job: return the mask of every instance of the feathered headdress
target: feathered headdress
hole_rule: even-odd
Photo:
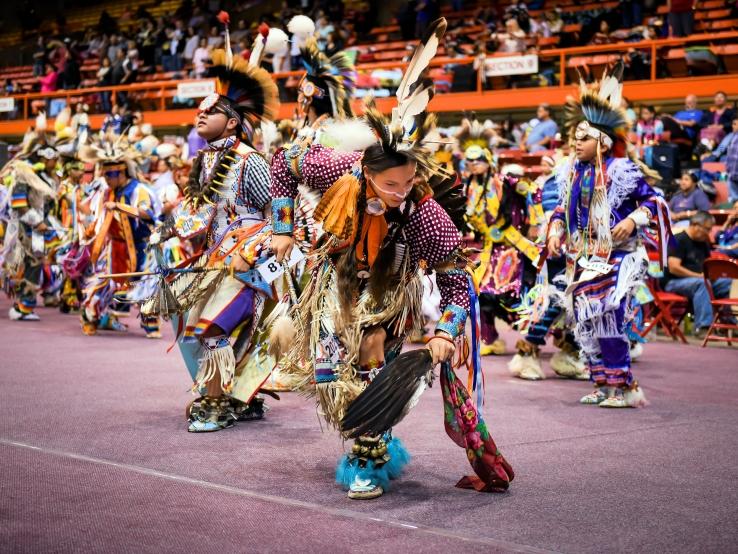
[[[330,109],[331,116],[335,118],[346,118],[351,117],[353,113],[350,103],[355,89],[356,79],[356,72],[353,64],[346,53],[339,52],[329,58],[319,49],[316,39],[308,36],[304,46],[300,48],[301,55],[306,74],[299,86],[299,91],[304,99],[303,110],[312,103],[316,104],[322,100]]]
[[[462,151],[467,159],[476,159],[485,157],[490,164],[492,161],[492,156],[489,150],[489,142],[494,133],[492,123],[488,120],[482,123],[477,119],[475,112],[469,117],[464,117],[459,128],[455,136]]]
[[[393,151],[400,152],[417,162],[421,169],[428,170],[433,173],[439,170],[438,164],[434,161],[430,151],[424,147],[423,141],[434,126],[436,120],[435,116],[426,112],[426,108],[434,94],[434,86],[432,80],[423,78],[423,74],[437,51],[440,40],[445,32],[447,24],[445,18],[440,18],[431,24],[426,34],[416,48],[396,92],[398,103],[392,110],[391,117],[388,118],[378,110],[372,99],[368,100],[364,117],[375,132],[385,151]]]
[[[435,116],[424,111],[433,95],[433,83],[429,80],[422,79],[422,75],[435,54],[446,27],[446,20],[442,18],[432,24],[428,33],[417,47],[397,90],[398,105],[393,109],[390,118],[380,112],[371,98],[366,101],[364,119],[376,137],[372,144],[379,143],[386,154],[397,153],[416,162],[423,192],[432,195],[434,190],[430,180],[431,176],[437,175],[443,178],[433,181],[440,184],[449,175],[434,158],[430,150],[424,147],[423,141],[435,124]],[[355,230],[358,219],[355,209],[359,190],[360,167],[343,176],[323,195],[314,215],[316,221],[322,222],[324,230],[342,239],[348,238]],[[380,225],[383,219],[380,213],[364,216],[370,221],[362,226],[363,235],[358,244],[357,258],[361,259],[364,252],[362,245],[367,242],[368,266],[372,266],[386,230],[386,224]]]
[[[131,146],[124,137],[118,137],[112,140],[106,137],[102,137],[94,142],[89,144],[82,145],[79,149],[78,156],[80,160],[86,163],[94,163],[102,166],[119,165],[125,165],[128,171],[129,177],[136,177],[139,172],[139,165],[143,158],[142,153]]]
[[[271,120],[276,116],[279,104],[277,87],[267,71],[250,63],[241,57],[234,57],[231,50],[228,29],[229,17],[226,12],[220,12],[218,18],[225,26],[225,49],[214,50],[211,55],[211,64],[208,70],[208,75],[216,79],[216,93],[205,98],[199,106],[202,111],[217,110],[240,121],[242,133],[248,138],[252,137],[255,126],[262,120]],[[266,41],[266,36],[260,33],[255,42]]]
[[[623,65],[620,60],[611,71],[605,73],[600,81],[588,85],[580,78],[580,94],[578,99],[568,99],[566,106],[566,128],[571,137],[584,137],[589,136],[600,140],[609,147],[615,156],[622,157],[626,155],[627,133],[628,124],[626,112],[621,108],[622,98],[622,86]]]

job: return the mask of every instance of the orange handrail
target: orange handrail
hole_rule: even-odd
[[[644,84],[657,81],[656,66],[658,49],[666,47],[733,39],[738,40],[738,32],[725,32],[681,38],[673,38],[634,42],[623,42],[601,45],[541,50],[537,55],[542,59],[558,58],[560,75],[558,86],[532,89],[516,89],[515,94],[521,98],[528,97],[536,91],[557,98],[563,95],[571,85],[566,82],[567,56],[634,50],[647,49],[651,51],[651,72],[649,80],[638,82]],[[158,96],[148,98],[157,102],[158,110],[168,110],[167,100],[176,88],[178,83],[189,79],[176,80],[142,82],[124,85],[67,90],[45,93],[38,92],[13,95],[19,108],[18,117],[27,120],[30,114],[30,103],[36,100],[62,98],[67,98],[67,105],[72,97],[110,92],[114,104],[118,92],[132,93],[145,91],[158,92]],[[450,93],[451,97],[467,100],[472,94],[480,97],[499,98],[499,94],[508,91],[496,90],[484,90],[483,85],[483,72],[481,68],[477,73],[475,90],[463,93]],[[362,63],[356,67],[359,72],[381,69],[405,68],[408,62],[398,61]],[[456,58],[448,57],[438,57],[431,61],[431,67],[472,64],[477,58],[470,56]],[[302,76],[303,71],[291,71],[274,74],[273,79],[278,80]],[[445,107],[462,104],[452,102],[452,98],[448,98],[449,102],[443,101],[437,104]],[[487,57],[510,56],[511,54],[492,54]],[[735,78],[735,76],[720,76],[720,80]],[[436,97],[448,97],[448,93]],[[285,113],[290,105],[285,105]],[[558,89],[555,95],[553,89]],[[380,100],[379,105],[385,104]]]

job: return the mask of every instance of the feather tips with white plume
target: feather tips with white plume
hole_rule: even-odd
[[[334,150],[341,152],[349,152],[362,151],[378,141],[376,134],[364,119],[352,118],[353,119],[335,120],[324,125],[321,132],[332,145],[335,145]]]
[[[440,18],[431,24],[426,34],[416,48],[412,58],[407,67],[396,93],[397,98],[400,103],[410,94],[416,81],[420,78],[430,62],[437,52],[440,40],[446,31],[447,23],[445,18]]]
[[[296,15],[288,22],[287,27],[289,32],[302,38],[306,38],[313,35],[315,32],[315,24],[312,19],[304,15]]]

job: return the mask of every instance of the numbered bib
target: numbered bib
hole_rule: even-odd
[[[593,271],[604,275],[611,272],[614,266],[605,262],[604,260],[600,259],[593,259],[589,260],[585,258],[580,258],[578,263],[583,269]]]
[[[284,273],[284,264],[278,263],[275,256],[272,256],[264,262],[256,267],[256,268],[266,282],[271,283]],[[290,268],[294,266],[302,260],[304,259],[304,255],[298,248],[294,248],[287,263]]]

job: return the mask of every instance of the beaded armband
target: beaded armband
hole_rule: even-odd
[[[272,226],[274,234],[292,234],[294,226],[294,199],[287,197],[272,199]]]
[[[445,309],[440,318],[436,326],[436,332],[441,331],[447,333],[455,339],[456,338],[464,333],[467,316],[467,311],[463,308],[457,305],[449,304]]]

